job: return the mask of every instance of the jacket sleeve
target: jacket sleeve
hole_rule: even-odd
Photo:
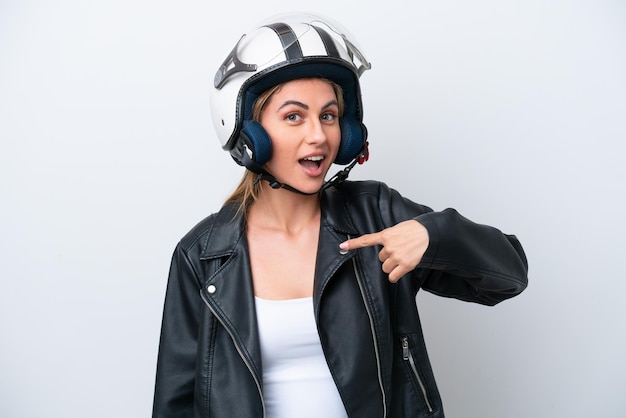
[[[201,301],[197,276],[187,256],[179,244],[173,254],[166,292],[157,365],[153,410],[153,418],[178,417],[193,417],[193,410],[195,368],[198,333],[198,320]]]
[[[385,227],[391,226],[408,219],[415,219],[427,228],[430,244],[412,275],[423,289],[438,295],[488,305],[494,305],[520,293],[527,287],[527,261],[523,248],[515,236],[505,234],[493,227],[472,222],[453,209],[436,212],[430,208],[416,203],[404,197],[383,183],[379,183],[377,192],[378,198],[377,210]]]
[[[447,209],[440,212],[428,212],[413,218],[425,226],[429,234],[429,246],[418,267],[429,270],[421,287],[435,294],[483,304],[491,306],[521,293],[527,286],[527,260],[523,249],[516,236],[503,234],[500,230],[486,225],[477,224],[463,217],[455,209]]]

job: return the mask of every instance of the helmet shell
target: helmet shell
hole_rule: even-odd
[[[253,30],[243,35],[217,71],[215,75],[210,97],[211,111],[214,126],[223,149],[228,151],[240,165],[244,142],[241,133],[245,121],[251,121],[253,105],[260,94],[278,84],[295,79],[312,77],[325,78],[333,81],[342,87],[346,106],[342,118],[362,124],[363,114],[359,78],[362,73],[371,67],[347,30],[329,18],[310,14],[297,13],[278,15],[266,20]],[[349,161],[340,161],[343,165]]]

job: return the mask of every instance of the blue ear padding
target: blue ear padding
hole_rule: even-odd
[[[366,127],[354,117],[345,115],[340,119],[341,127],[341,141],[339,150],[336,158],[334,162],[340,165],[345,165],[351,162],[363,148],[367,135]]]
[[[259,122],[252,120],[244,120],[242,130],[245,135],[243,137],[249,140],[245,141],[253,154],[251,159],[259,165],[263,165],[270,160],[272,153],[272,146],[270,137]]]

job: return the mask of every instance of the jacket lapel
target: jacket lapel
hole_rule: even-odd
[[[356,237],[358,233],[347,217],[344,208],[344,203],[340,194],[335,189],[331,189],[324,192],[321,197],[321,221],[318,248],[316,262],[313,297],[316,316],[317,318],[321,297],[324,289],[331,278],[341,265],[355,256],[355,251],[346,252],[340,251],[339,244],[350,237]]]
[[[208,236],[202,256],[202,260],[222,259],[222,263],[218,270],[206,280],[202,290],[203,297],[211,310],[229,333],[240,354],[258,381],[262,382],[262,373],[260,343],[258,334],[254,295],[244,221],[240,213],[235,213],[231,207],[226,206],[219,213],[214,228]]]

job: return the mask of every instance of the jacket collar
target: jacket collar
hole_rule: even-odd
[[[214,215],[214,220],[210,225],[210,229],[204,239],[200,256],[201,259],[212,259],[225,256],[232,254],[236,246],[240,244],[245,231],[245,220],[241,212],[237,210],[237,206],[233,204],[227,204],[222,207],[220,211]]]
[[[232,254],[236,246],[243,242],[242,238],[245,233],[245,219],[235,204],[227,204],[215,215],[216,219],[204,241],[201,255],[201,259],[211,259]],[[323,191],[321,197],[321,229],[327,228],[343,235],[355,236],[359,234],[356,228],[352,225],[344,197],[335,187]],[[220,239],[210,239],[215,235]]]

